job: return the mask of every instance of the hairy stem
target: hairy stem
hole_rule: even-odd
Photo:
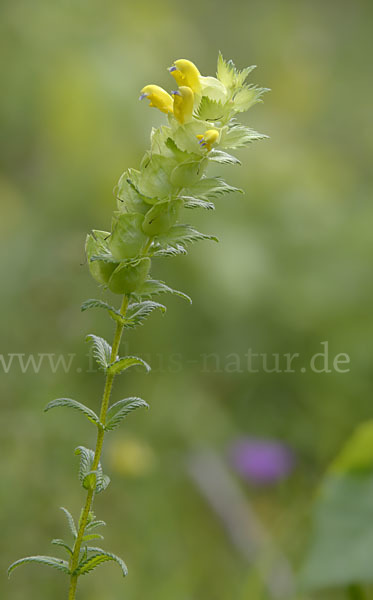
[[[85,530],[88,522],[89,514],[91,510],[94,496],[94,490],[88,490],[86,500],[80,519],[78,533],[74,546],[73,554],[70,562],[71,574],[68,600],[75,600],[78,576],[75,572],[78,566],[79,562],[81,548]],[[100,416],[100,422],[105,425],[106,415],[109,404],[113,382],[115,375],[107,372],[101,407]],[[100,461],[104,438],[105,431],[99,426],[98,431],[94,458],[91,470],[95,472]],[[122,323],[117,321],[111,355],[111,362],[116,361],[124,327]],[[128,304],[128,298],[124,295],[120,311],[124,317]]]

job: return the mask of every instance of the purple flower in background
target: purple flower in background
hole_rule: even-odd
[[[276,483],[284,479],[292,472],[295,462],[295,458],[293,453],[289,447],[278,441],[248,437],[242,438],[231,445],[230,452],[231,462],[235,470],[244,478],[255,484],[262,485],[266,485]]]

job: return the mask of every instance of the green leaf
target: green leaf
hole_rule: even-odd
[[[159,303],[149,300],[138,303],[130,304],[127,309],[126,316],[124,321],[125,327],[129,328],[133,328],[139,325],[142,325],[146,319],[153,311],[159,309],[162,313],[166,313],[166,307]]]
[[[87,524],[86,531],[94,529],[101,526],[106,526],[106,523],[102,520],[94,520]]]
[[[217,198],[222,195],[226,193],[237,192],[242,192],[242,190],[233,186],[231,186],[227,183],[220,177],[202,177],[202,179],[196,184],[187,188],[186,191],[186,195],[188,195],[206,200]]]
[[[235,93],[233,98],[234,108],[234,112],[245,112],[250,108],[257,103],[262,102],[261,98],[264,93],[271,90],[267,88],[259,88],[261,87],[250,85],[252,86],[245,86],[240,89]]]
[[[222,102],[214,100],[206,96],[203,96],[197,110],[197,117],[205,121],[215,121],[220,120],[224,117],[226,110],[226,104]]]
[[[106,489],[110,483],[110,477],[104,474],[100,463],[99,465],[96,474],[96,494],[100,493]]]
[[[259,133],[250,128],[233,121],[233,124],[226,128],[223,128],[219,144],[220,148],[234,149],[246,146],[251,143],[257,140],[267,139],[269,137],[267,135]]]
[[[82,481],[83,487],[88,490],[94,490],[96,489],[97,471],[98,470],[92,470],[94,471],[89,471],[84,477]]]
[[[10,576],[11,572],[16,568],[21,565],[27,563],[36,563],[41,564],[55,568],[67,574],[70,574],[68,562],[64,560],[55,557],[43,556],[29,556],[16,561],[8,568],[8,576]]]
[[[162,281],[148,279],[141,287],[133,296],[141,299],[142,298],[157,296],[161,294],[168,293],[178,296],[186,300],[190,303],[192,303],[191,298],[186,294],[178,290],[173,289],[167,285]]]
[[[311,545],[300,575],[300,582],[304,589],[311,590],[346,585],[358,582],[373,582],[372,562],[373,546],[373,470],[367,475],[329,475],[323,484],[315,506],[313,532]]]
[[[104,339],[98,336],[90,334],[86,337],[86,341],[91,341],[93,344],[93,355],[100,366],[104,370],[106,370],[110,364],[111,360],[111,355],[112,349],[109,343]]]
[[[110,482],[110,478],[103,474],[101,463],[99,463],[96,470],[92,470],[92,466],[94,461],[95,452],[82,446],[78,446],[75,451],[75,455],[80,455],[79,479],[85,489],[93,490],[97,493],[104,491]]]
[[[108,561],[115,561],[120,567],[124,576],[128,575],[128,570],[125,564],[122,559],[115,555],[99,548],[89,547],[88,550],[94,552],[94,555],[81,562],[75,572],[78,576],[83,575],[91,571],[101,564]]]
[[[44,409],[44,412],[46,412],[53,408],[58,407],[65,407],[65,406],[73,408],[79,411],[87,417],[90,421],[96,425],[100,425],[100,421],[99,418],[94,411],[79,402],[72,399],[66,398],[59,398],[48,403]]]
[[[371,558],[373,551],[373,420],[369,420],[358,426],[329,467],[317,497],[313,513],[313,532],[311,545],[301,573],[301,583],[307,588],[319,588],[373,581],[373,572],[371,566]]]
[[[165,257],[176,256],[181,254],[183,255],[187,254],[187,251],[185,247],[181,245],[176,245],[178,246],[172,246],[164,248],[155,248],[152,252],[152,256],[155,257]]]
[[[246,68],[241,71],[237,70],[232,60],[225,61],[220,51],[219,53],[217,68],[217,76],[220,81],[228,88],[233,88],[237,87],[242,86],[247,77],[256,67],[255,65],[250,66]]]
[[[149,408],[147,402],[140,398],[127,398],[119,401],[110,407],[108,414],[112,412],[113,408],[119,409],[114,415],[109,418],[105,426],[105,430],[109,431],[114,429],[119,426],[123,419],[129,414],[138,408]]]
[[[82,540],[85,541],[89,541],[95,539],[104,539],[104,538],[101,534],[97,534],[97,533],[95,534],[88,534],[83,536]]]
[[[144,360],[138,357],[132,356],[126,356],[128,357],[119,358],[108,367],[109,373],[116,375],[133,366],[139,365],[144,366],[148,373],[151,368]]]
[[[60,546],[62,547],[67,551],[70,556],[72,556],[73,552],[72,550],[63,540],[59,539],[53,539],[51,542],[51,544]]]
[[[86,301],[81,305],[81,310],[82,312],[89,309],[94,308],[101,308],[107,310],[112,319],[119,322],[123,322],[124,318],[122,314],[117,310],[113,307],[106,303],[100,300],[96,299],[90,299]]]
[[[67,518],[69,526],[70,529],[74,537],[77,537],[77,528],[76,528],[74,520],[70,512],[64,507],[60,507],[60,508],[64,513]]]
[[[91,473],[91,469],[94,459],[95,454],[94,451],[83,446],[80,446],[75,449],[75,454],[80,456],[79,479],[83,485],[85,477]]]
[[[183,196],[182,198],[184,201],[184,207],[188,209],[201,208],[203,208],[209,210],[215,210],[215,205],[211,202],[197,198],[196,198],[189,196]]]
[[[353,474],[365,473],[371,471],[373,467],[373,420],[368,420],[357,427],[352,435],[340,452],[331,464],[328,471],[334,473]]]
[[[223,164],[241,165],[241,162],[234,156],[223,151],[215,149],[214,149],[209,153],[208,157],[210,160]]]
[[[215,236],[207,235],[199,232],[190,225],[178,224],[170,228],[170,230],[166,233],[156,237],[154,249],[154,255],[157,256],[159,251],[163,249],[169,250],[173,249],[177,251],[181,248],[183,248],[188,244],[201,240],[212,240],[217,242],[218,240]]]

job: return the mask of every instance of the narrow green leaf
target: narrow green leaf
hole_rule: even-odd
[[[75,449],[75,454],[80,456],[79,477],[82,484],[84,484],[84,480],[86,476],[90,473],[94,458],[94,450],[88,449],[83,446],[80,446]]]
[[[70,574],[68,563],[67,561],[55,557],[43,556],[31,556],[20,559],[13,563],[8,569],[8,576],[10,576],[11,572],[16,568],[21,565],[27,563],[37,563],[52,567],[57,569],[67,574]]]
[[[96,492],[97,494],[103,491],[107,488],[110,483],[110,477],[104,474],[100,463],[97,470],[96,485]]]
[[[108,369],[110,373],[116,375],[133,366],[139,365],[144,366],[148,373],[151,368],[144,360],[138,357],[132,356],[128,356],[121,358],[117,359],[115,362],[111,363]]]
[[[93,355],[100,366],[105,371],[109,365],[111,361],[111,355],[112,349],[108,342],[104,339],[100,337],[93,334],[86,335],[86,341],[92,342],[93,346]]]
[[[104,429],[109,431],[114,429],[119,426],[119,425],[126,416],[138,408],[149,408],[147,402],[140,398],[127,398],[116,403],[116,407],[120,406],[119,410],[111,417],[108,420]],[[112,409],[115,405],[110,408]]]
[[[208,156],[209,160],[220,163],[220,164],[235,165],[241,165],[241,162],[234,156],[223,151],[215,149],[213,149],[209,154]]]
[[[168,293],[178,296],[186,300],[191,304],[192,302],[191,298],[186,294],[178,290],[173,289],[167,285],[162,281],[148,279],[138,291],[133,296],[140,299],[148,297],[157,296],[161,294]]]
[[[171,227],[167,233],[158,236],[155,240],[154,255],[157,255],[157,251],[160,249],[164,249],[169,250],[183,248],[188,244],[190,244],[200,240],[212,240],[217,242],[218,240],[215,236],[203,234],[196,230],[195,228],[188,224],[178,224]]]
[[[51,542],[51,544],[60,546],[64,548],[68,553],[68,554],[72,556],[73,552],[72,550],[63,540],[59,539],[53,539]]]
[[[183,196],[182,198],[184,201],[184,207],[188,209],[201,208],[203,208],[209,210],[215,210],[215,206],[214,203],[209,201],[198,198],[195,198],[191,196]]]
[[[53,408],[58,407],[65,407],[65,406],[73,408],[80,411],[82,413],[93,423],[96,425],[100,425],[99,419],[95,412],[81,403],[69,398],[59,398],[48,403],[44,409],[44,412],[46,412]]]
[[[153,311],[159,309],[162,313],[166,312],[166,307],[159,303],[149,300],[138,303],[130,304],[127,309],[126,316],[124,321],[125,327],[130,328],[134,328],[139,325],[142,325],[146,319]]]
[[[70,512],[64,507],[60,507],[60,508],[64,513],[67,518],[69,526],[70,529],[74,537],[77,537],[77,528],[76,528],[74,520]]]
[[[104,539],[104,536],[96,533],[97,534],[88,534],[83,536],[83,541],[89,541],[95,539]]]
[[[96,528],[102,526],[106,526],[106,523],[102,520],[95,520],[87,524],[86,531],[95,529]]]
[[[238,192],[242,193],[242,190],[230,185],[221,178],[219,177],[202,177],[199,182],[185,189],[185,194],[207,200],[217,198],[223,194],[228,193],[234,192]]]
[[[154,248],[151,255],[154,257],[170,257],[176,256],[181,254],[183,255],[187,254],[187,250],[184,246],[179,244],[175,244],[175,245],[164,248]]]
[[[75,572],[78,575],[83,575],[91,571],[104,562],[111,561],[115,561],[120,567],[124,576],[128,575],[128,570],[125,564],[122,559],[115,555],[99,548],[89,547],[88,548],[89,551],[95,552],[95,554],[84,561],[80,563],[78,567]]]
[[[97,299],[90,299],[86,301],[81,305],[81,310],[82,312],[92,308],[100,308],[104,309],[108,311],[111,318],[116,321],[123,322],[124,318],[122,314],[117,310],[113,307],[108,304],[107,303]]]

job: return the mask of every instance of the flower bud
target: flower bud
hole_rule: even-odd
[[[212,129],[205,131],[205,133],[204,134],[200,134],[196,136],[199,141],[199,143],[209,151],[211,150],[213,144],[217,142],[219,138],[219,131],[216,129]]]

